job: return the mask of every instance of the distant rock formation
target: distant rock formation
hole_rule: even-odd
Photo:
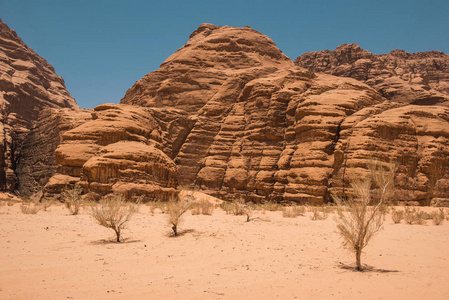
[[[0,143],[0,191],[16,191],[19,183],[16,172],[21,157],[22,145],[28,132],[43,110],[49,108],[67,108],[78,109],[76,102],[66,90],[63,79],[56,74],[53,67],[31,49],[18,37],[16,33],[0,20]]]
[[[314,72],[320,72],[338,76],[354,78],[370,85],[391,101],[419,105],[438,105],[449,106],[449,55],[439,51],[421,52],[412,54],[401,50],[394,50],[387,54],[375,55],[355,44],[343,44],[332,51],[326,50],[306,53],[296,58],[294,62],[298,66],[306,68]]]

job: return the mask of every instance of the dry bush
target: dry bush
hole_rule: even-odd
[[[21,205],[21,210],[23,214],[35,214],[42,209],[42,207],[37,205]]]
[[[343,240],[343,245],[347,247],[355,253],[356,259],[356,270],[360,271],[363,270],[361,263],[361,255],[363,250],[368,244],[371,239],[382,227],[384,218],[385,208],[384,208],[392,194],[394,186],[394,175],[397,168],[393,165],[387,165],[387,172],[380,163],[372,160],[368,165],[370,173],[369,177],[363,180],[356,180],[351,183],[355,197],[349,197],[346,202],[334,195],[335,200],[338,205],[336,221],[338,230]],[[378,189],[375,200],[371,198],[371,188],[373,185]],[[347,211],[345,212],[345,207],[346,205]]]
[[[402,210],[397,210],[394,208],[392,208],[391,215],[391,217],[393,221],[395,224],[399,224],[404,218],[404,211]]]
[[[433,218],[432,219],[433,224],[436,225],[441,225],[444,221],[446,216],[445,212],[443,208],[439,208],[439,210],[432,213]]]
[[[55,202],[55,199],[51,198],[45,198],[41,200],[41,204],[44,211],[48,211],[48,208],[52,206]]]
[[[214,204],[204,199],[199,202],[193,203],[191,206],[191,211],[192,215],[201,215],[199,214],[206,215],[212,215],[214,210]]]
[[[214,210],[214,204],[210,202],[207,200],[201,200],[200,205],[201,203],[201,210],[203,215],[212,215]]]
[[[283,206],[279,203],[271,201],[268,201],[262,204],[262,209],[269,211],[281,211],[283,210]]]
[[[238,199],[240,200],[235,200],[232,202],[231,213],[237,216],[240,215],[246,215],[247,219],[246,220],[248,223],[252,214],[252,210],[251,205],[246,204],[243,198]]]
[[[72,215],[76,215],[79,213],[80,209],[84,202],[84,200],[81,196],[82,192],[82,189],[80,185],[76,184],[71,188],[66,189],[61,195],[62,198],[67,208]]]
[[[290,218],[295,218],[299,216],[304,216],[305,212],[306,212],[306,208],[303,206],[293,205],[295,206],[288,206],[284,207],[282,212],[283,216],[283,217]]]
[[[310,219],[315,221],[316,220],[323,220],[327,219],[328,215],[328,213],[322,209],[321,209],[318,207],[313,207],[311,208],[312,216],[311,215]]]
[[[190,207],[192,203],[191,201],[181,200],[178,201],[172,200],[167,203],[167,220],[169,225],[171,225],[174,235],[174,236],[178,236],[178,227],[182,221],[182,216]]]
[[[415,207],[406,207],[405,210],[404,215],[404,219],[407,224],[412,225],[416,225],[414,224],[421,225],[425,224],[426,221],[424,211],[423,213],[420,209],[416,209]]]
[[[126,228],[127,223],[129,222],[132,217],[138,210],[138,203],[133,203],[127,202],[121,194],[114,194],[114,195],[101,199],[99,203],[91,206],[91,213],[92,217],[96,220],[98,224],[107,228],[113,229],[116,235],[116,242],[120,243],[121,231]]]
[[[163,213],[163,214],[167,212],[167,211],[166,207],[167,203],[159,201],[149,201],[151,202],[147,202],[146,205],[149,206],[151,215],[152,214],[153,216],[157,208],[158,209]]]

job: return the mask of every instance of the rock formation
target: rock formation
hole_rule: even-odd
[[[22,144],[28,132],[43,110],[47,108],[68,108],[77,109],[78,107],[75,101],[67,91],[62,78],[57,76],[52,66],[44,59],[39,56],[22,41],[13,30],[0,20],[0,114],[1,118],[0,125],[0,190],[12,191],[17,189],[19,181],[17,177],[16,170],[21,154]]]
[[[314,72],[321,72],[338,76],[351,77],[366,83],[374,88],[390,101],[420,105],[438,105],[449,106],[449,55],[439,51],[421,52],[412,54],[401,50],[394,50],[387,54],[375,55],[355,44],[344,44],[331,51],[327,50],[323,51],[305,53],[295,59],[294,64],[306,68]]]
[[[67,185],[78,183],[82,185],[85,193],[92,193],[97,196],[117,192],[125,194],[129,197],[144,195],[147,199],[168,199],[176,194],[177,182],[176,178],[177,168],[173,161],[160,149],[164,147],[168,149],[172,146],[178,137],[173,130],[167,130],[173,134],[168,138],[162,131],[158,121],[158,117],[153,117],[152,109],[141,108],[127,105],[105,104],[96,107],[87,121],[76,127],[62,134],[62,141],[56,149],[55,154],[58,166],[57,171],[50,179],[46,187],[47,192],[58,193]],[[184,117],[179,117],[181,124]],[[172,123],[178,121],[173,118]]]
[[[335,50],[305,54],[293,62],[283,54],[269,38],[248,27],[240,28],[203,24],[190,35],[189,41],[165,61],[159,69],[146,75],[127,91],[120,104],[102,104],[92,111],[55,108],[43,110],[30,132],[24,120],[22,131],[15,129],[16,135],[22,134],[22,148],[15,168],[11,168],[19,178],[18,190],[30,190],[34,182],[41,182],[48,193],[58,194],[66,185],[78,183],[95,198],[115,191],[136,198],[168,200],[175,195],[178,184],[192,187],[225,199],[244,198],[249,201],[277,201],[321,204],[332,200],[331,194],[350,195],[350,180],[366,175],[369,159],[397,163],[395,200],[415,204],[449,205],[449,112],[447,55],[437,52],[410,54],[396,50],[387,55],[376,56],[355,45],[343,45]],[[15,140],[3,130],[2,140],[11,144]],[[7,115],[20,121],[25,119],[16,113]]]

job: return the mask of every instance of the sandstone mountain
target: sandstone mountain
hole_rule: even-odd
[[[392,101],[420,105],[438,105],[449,106],[449,55],[439,51],[421,52],[412,54],[401,50],[394,50],[387,54],[375,55],[355,44],[344,44],[331,51],[327,50],[323,51],[305,53],[295,59],[294,64],[306,68],[314,72],[320,72],[343,77],[351,77],[366,83],[376,89],[386,98]]]
[[[12,191],[17,189],[20,181],[17,177],[16,169],[20,161],[23,143],[29,130],[44,109],[65,108],[78,109],[76,102],[66,90],[63,79],[56,74],[52,66],[44,59],[39,56],[22,41],[13,30],[0,20],[0,114],[1,118],[0,125],[0,190]]]
[[[178,185],[189,186],[226,199],[244,198],[249,201],[287,201],[318,203],[332,201],[331,194],[345,195],[350,193],[349,184],[352,179],[365,175],[370,158],[397,163],[395,200],[411,203],[447,205],[449,200],[449,118],[446,55],[438,52],[399,55],[395,62],[371,54],[354,45],[342,46],[354,50],[326,60],[340,72],[336,74],[331,67],[322,69],[315,65],[315,58],[292,61],[281,52],[269,38],[248,27],[240,28],[203,24],[190,35],[189,41],[165,61],[159,69],[146,75],[127,91],[120,104],[102,104],[92,111],[80,110],[78,114],[66,109],[52,109],[42,114],[26,137],[21,162],[15,172],[24,178],[42,177],[47,192],[56,194],[67,185],[79,182],[85,191],[95,197],[119,191],[130,197],[143,196],[147,199],[168,199],[174,196]],[[52,141],[54,156],[38,159],[36,154],[46,141]],[[52,165],[46,172],[34,167],[42,163]],[[369,69],[359,67],[362,58]],[[393,68],[394,63],[403,69]]]

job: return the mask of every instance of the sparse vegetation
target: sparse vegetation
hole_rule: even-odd
[[[360,271],[363,270],[361,262],[361,255],[363,250],[368,244],[371,239],[382,227],[385,209],[384,207],[392,193],[394,185],[394,176],[396,168],[391,164],[387,166],[387,170],[384,169],[380,162],[371,161],[368,166],[371,175],[366,179],[353,181],[351,185],[354,193],[355,197],[349,197],[346,201],[336,196],[334,196],[339,208],[337,211],[336,223],[337,221],[337,228],[343,240],[343,245],[347,247],[353,251],[356,257],[356,270]],[[378,189],[375,200],[371,198],[371,187],[374,185]],[[344,211],[346,206],[347,212]]]
[[[168,222],[171,227],[173,231],[174,236],[178,236],[178,228],[180,224],[182,221],[182,217],[185,212],[189,209],[192,203],[191,201],[182,199],[178,201],[173,200],[169,201],[167,205],[167,214]]]
[[[283,217],[290,218],[295,218],[299,216],[304,216],[306,211],[306,208],[303,206],[294,205],[292,206],[288,206],[284,207],[282,212],[283,216]]]
[[[310,211],[312,212],[312,216],[309,218],[314,221],[317,220],[323,220],[327,219],[328,215],[327,211],[324,209],[314,206],[315,207],[311,207]]]
[[[202,199],[200,202],[194,203],[191,205],[191,209],[192,215],[201,215],[199,214],[206,215],[212,215],[214,210],[214,205],[210,202],[207,200]]]
[[[444,222],[445,218],[446,217],[445,212],[443,208],[439,208],[439,210],[432,213],[433,218],[432,219],[434,225],[440,225]]]
[[[393,221],[395,224],[399,224],[404,218],[404,211],[402,210],[397,210],[394,208],[392,208],[391,215],[391,217]]]
[[[21,205],[21,210],[23,214],[35,214],[42,209],[42,207],[35,204],[31,205]]]
[[[48,211],[48,208],[54,204],[55,202],[56,201],[52,198],[43,198],[41,201],[42,208],[44,211]]]
[[[422,212],[418,207],[418,209],[414,207],[406,207],[405,210],[404,215],[404,219],[407,224],[412,225],[416,225],[414,224],[421,225],[425,224],[426,220],[425,219],[424,212]]]
[[[82,196],[81,198],[82,191],[82,187],[77,184],[70,188],[66,189],[61,195],[62,198],[67,208],[72,215],[76,215],[79,213],[80,209],[84,202]]]
[[[101,199],[99,203],[91,206],[91,213],[92,217],[96,220],[98,224],[107,228],[113,229],[116,235],[116,242],[119,243],[121,238],[121,234],[122,230],[126,228],[127,223],[131,220],[132,216],[137,212],[138,208],[138,203],[131,203],[126,201],[122,195],[118,194],[114,194],[114,195]]]

